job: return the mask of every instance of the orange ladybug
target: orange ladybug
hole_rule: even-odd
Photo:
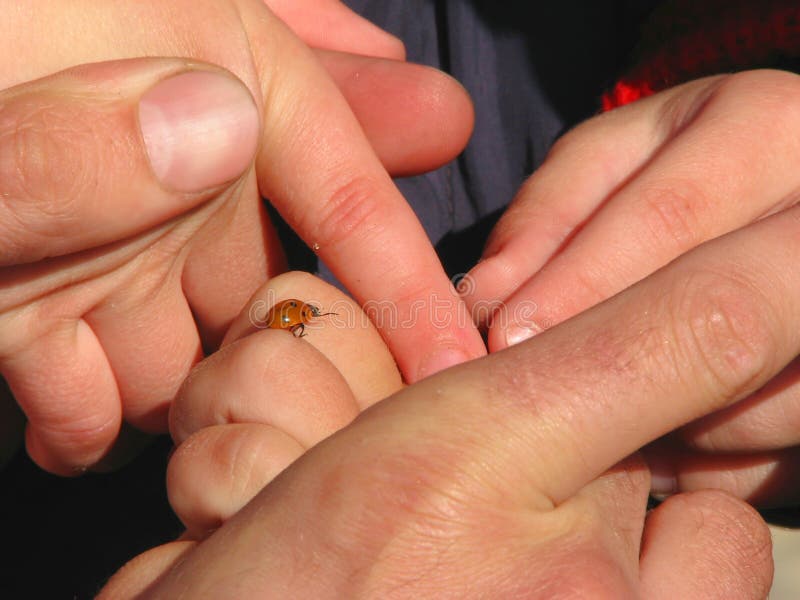
[[[332,314],[338,314],[333,312],[321,313],[319,308],[296,299],[289,299],[277,303],[269,311],[266,318],[266,327],[276,329],[289,329],[295,337],[303,337],[305,334],[305,325],[311,321],[311,319]]]

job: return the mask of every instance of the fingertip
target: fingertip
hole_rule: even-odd
[[[110,579],[99,593],[98,600],[140,599],[147,596],[160,577],[196,546],[196,541],[175,541],[151,549],[139,555],[127,563],[116,573]]]
[[[276,476],[303,453],[305,449],[296,439],[276,428],[256,422],[244,424],[218,425],[202,429],[192,435],[175,450],[167,468],[167,487],[171,506],[187,528],[190,535],[201,540],[236,513]]]
[[[73,477],[82,475],[101,460],[112,448],[116,434],[110,429],[109,434],[85,439],[81,443],[71,440],[65,444],[55,436],[41,432],[29,424],[25,430],[25,441],[26,449],[31,460],[44,470],[53,474],[65,477]]]
[[[765,522],[751,506],[725,492],[714,490],[705,490],[672,496],[651,512],[647,519],[642,549],[641,568],[643,596],[654,599],[683,597],[766,598],[771,586],[773,567],[771,535]]]
[[[387,170],[395,176],[406,176],[435,169],[456,157],[466,145],[474,127],[474,109],[469,95],[457,80],[438,70],[427,66],[327,51],[317,51],[317,56],[344,96],[376,153]]]
[[[417,371],[416,376],[412,382],[418,381],[439,372],[467,361],[471,358],[467,353],[460,349],[443,347],[435,349],[421,360]]]
[[[4,374],[11,390],[29,420],[25,435],[26,446],[32,459],[44,469],[62,475],[79,474],[95,464],[110,451],[118,435],[122,419],[122,409],[116,383],[103,349],[93,331],[84,320],[62,323],[4,362]]]

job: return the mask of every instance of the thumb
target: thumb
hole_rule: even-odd
[[[0,266],[24,263],[83,250],[134,235],[186,211],[207,199],[220,185],[241,175],[252,161],[258,140],[259,118],[257,108],[247,88],[229,72],[185,60],[160,58],[127,60],[83,65],[0,92]]]

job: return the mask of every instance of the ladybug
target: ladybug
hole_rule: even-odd
[[[289,329],[295,337],[301,337],[305,336],[305,325],[311,321],[311,319],[332,314],[338,314],[333,312],[321,313],[319,308],[296,299],[289,299],[277,303],[269,311],[266,318],[266,327],[276,329]]]

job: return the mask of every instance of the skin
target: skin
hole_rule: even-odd
[[[698,247],[619,294],[528,341],[430,377],[370,407],[345,428],[313,446],[252,498],[230,482],[241,464],[244,481],[259,468],[258,433],[246,438],[245,452],[228,453],[227,469],[209,469],[205,489],[227,493],[229,513],[238,494],[244,507],[210,535],[200,532],[137,557],[111,580],[101,597],[279,597],[283,596],[380,598],[447,597],[764,598],[771,582],[770,537],[764,524],[750,506],[724,492],[708,490],[678,494],[647,515],[645,511],[650,474],[635,450],[681,426],[736,404],[779,374],[800,350],[800,278],[793,267],[800,245],[796,232],[800,208],[791,208]],[[226,411],[224,397],[213,417],[203,412],[182,435],[206,436],[207,444],[193,453],[193,461],[209,465],[219,440],[237,438],[270,420],[269,415]],[[233,395],[241,403],[250,384],[254,405],[263,376],[252,381],[242,369]],[[218,371],[219,378],[231,384],[230,372]],[[180,466],[171,467],[171,477],[180,478]],[[203,376],[213,380],[213,365]],[[309,410],[298,401],[297,412]]]
[[[359,299],[392,300],[403,314],[416,301],[444,300],[453,312],[464,311],[420,225],[387,175],[433,168],[454,156],[467,140],[472,116],[469,100],[456,82],[429,69],[403,64],[403,45],[330,0],[273,3],[278,15],[295,24],[304,41],[323,48],[315,54],[264,4],[253,0],[191,2],[36,2],[32,10],[6,11],[0,21],[5,60],[0,77],[0,199],[0,371],[27,417],[26,445],[33,459],[51,472],[75,475],[109,455],[124,421],[145,432],[165,431],[169,404],[203,348],[214,349],[245,301],[268,277],[283,271],[284,260],[259,198],[265,195]],[[191,159],[162,173],[150,163],[139,128],[140,100],[160,84],[188,73],[226,80],[229,95],[252,107],[252,123],[235,146],[211,168],[193,172]],[[473,326],[440,328],[421,318],[415,327],[380,329],[408,381],[465,357],[436,358],[438,351],[458,347],[470,357],[486,352]]]
[[[755,71],[698,80],[591,119],[567,134],[557,143],[540,169],[527,181],[491,235],[481,262],[469,273],[465,298],[472,311],[488,302],[503,303],[489,330],[489,348],[494,351],[530,337],[625,289],[695,247],[794,206],[798,200],[800,145],[799,76],[781,71]],[[654,470],[654,491],[660,493],[718,487],[763,506],[790,505],[800,501],[800,486],[797,482],[797,447],[800,443],[800,389],[797,385],[798,365],[793,361],[779,376],[738,404],[691,424],[647,451]],[[763,294],[770,294],[777,282],[763,281]]]
[[[256,293],[228,331],[221,349],[196,366],[182,387],[170,412],[170,430],[177,446],[168,470],[168,487],[171,506],[187,526],[187,535],[199,540],[230,517],[276,475],[309,448],[349,424],[361,411],[401,389],[401,378],[391,354],[372,323],[353,300],[335,288],[306,273],[290,272],[274,278]],[[306,336],[298,340],[290,332],[265,328],[263,320],[266,308],[294,293],[325,308],[336,308],[337,317],[308,324]]]

